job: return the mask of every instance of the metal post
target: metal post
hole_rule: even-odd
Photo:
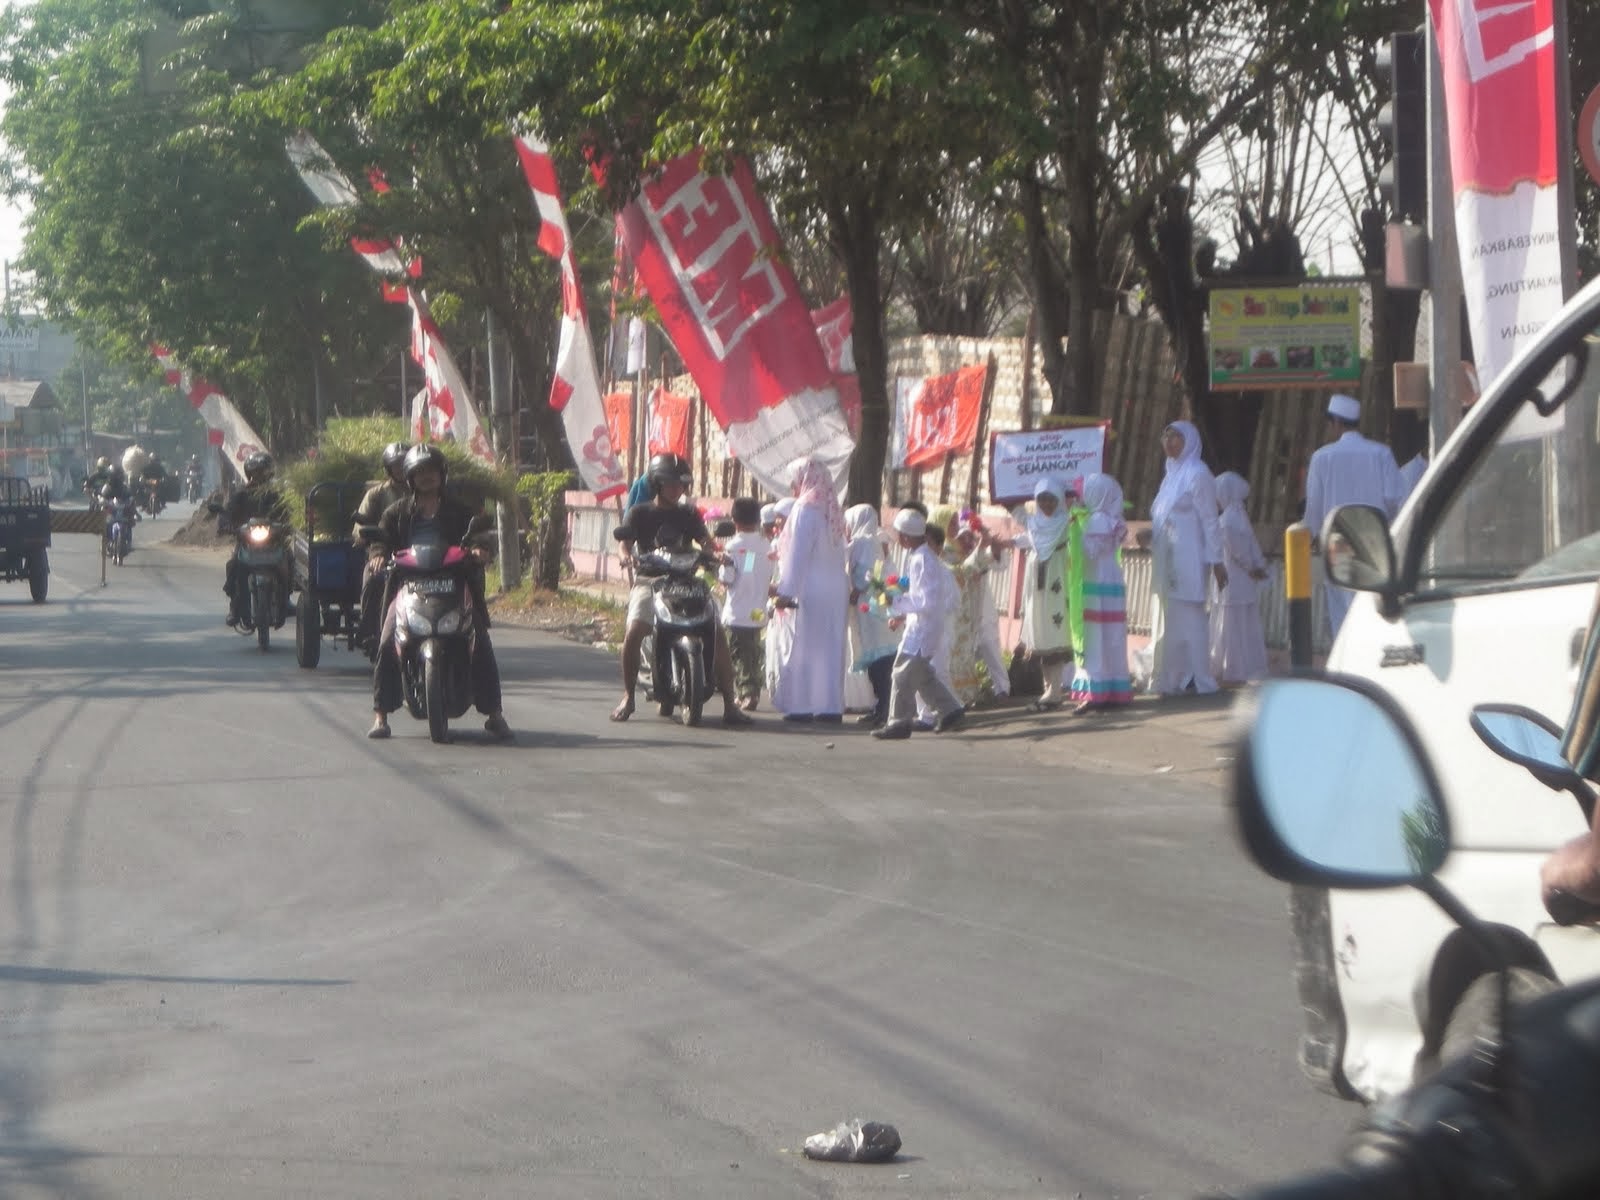
[[[1434,26],[1432,20],[1424,21],[1428,67],[1427,102],[1429,125],[1428,250],[1431,312],[1429,357],[1430,373],[1429,430],[1429,459],[1433,460],[1461,418],[1461,402],[1456,390],[1457,374],[1462,358],[1460,328],[1462,301],[1462,286],[1454,217],[1454,201],[1445,96]]]
[[[1288,614],[1289,645],[1291,666],[1298,671],[1313,667],[1313,620],[1311,586],[1311,531],[1305,524],[1297,522],[1287,528],[1284,535],[1285,573],[1284,577]]]
[[[492,314],[486,314],[488,371],[491,406],[491,426],[497,457],[514,468],[517,463],[516,445],[509,433],[509,386],[496,323]],[[522,578],[519,532],[519,513],[512,507],[500,502],[497,506],[498,548],[502,591],[518,587]]]
[[[92,455],[91,428],[91,422],[86,377],[86,368],[80,356],[80,379],[82,391],[83,425],[83,438],[86,461],[85,465],[87,472],[88,460]]]

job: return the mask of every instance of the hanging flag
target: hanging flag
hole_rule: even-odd
[[[561,415],[568,444],[585,486],[602,500],[625,492],[628,483],[610,434],[570,235],[561,205],[557,173],[546,143],[530,133],[518,133],[514,142],[540,218],[538,245],[560,265],[563,307],[556,366],[549,403]]]
[[[671,393],[659,386],[652,392],[648,407],[647,451],[651,455],[668,453],[687,458],[689,454],[691,405],[689,398]]]
[[[646,323],[640,318],[636,316],[629,319],[627,335],[627,350],[625,374],[635,376],[645,369],[647,360],[647,346]]]
[[[412,399],[410,409],[410,439],[415,442],[427,441],[430,431],[428,397],[428,388],[425,386],[418,390]]]
[[[948,455],[970,453],[975,446],[982,401],[987,382],[988,364],[984,363],[924,379],[909,393],[904,427],[906,431],[904,467],[923,468],[938,462]]]
[[[632,436],[633,396],[630,392],[614,392],[606,395],[604,402],[609,436],[614,447],[625,448],[630,445]]]
[[[179,366],[174,355],[162,344],[151,344],[152,354],[162,366],[165,382],[182,390],[208,427],[208,444],[220,447],[240,479],[244,479],[243,462],[252,454],[266,449],[263,439],[253,430],[248,421],[222,392],[204,380],[191,380]]]
[[[406,282],[403,297],[412,309],[411,354],[423,371],[428,393],[428,415],[434,437],[450,438],[487,465],[494,466],[497,460],[464,380],[448,350],[418,288]],[[347,208],[360,202],[353,184],[333,165],[332,160],[308,132],[302,131],[288,138],[285,146],[293,164],[311,193],[324,205]],[[418,263],[407,261],[397,243],[388,239],[351,239],[351,245],[385,280],[383,287],[384,300],[394,300],[398,294],[395,278],[415,279]],[[388,189],[380,173],[374,177],[379,191]]]
[[[1557,110],[1553,0],[1430,0],[1445,93],[1462,281],[1479,381],[1485,388],[1562,305],[1564,290],[1557,180],[1560,169],[1558,123],[1571,117]]]
[[[795,277],[784,261],[777,231],[746,164],[738,162],[731,176],[706,176],[696,154],[672,160],[650,176],[621,216],[625,239],[647,294],[653,299],[662,325],[688,369],[718,424],[727,432],[730,449],[768,491],[781,496],[789,493],[788,465],[800,457],[814,457],[827,467],[842,492],[854,446],[828,364]]]
[[[837,374],[849,374],[855,371],[853,352],[853,315],[848,296],[843,296],[831,304],[810,313],[830,369]]]

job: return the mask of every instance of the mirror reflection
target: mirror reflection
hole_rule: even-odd
[[[1414,750],[1393,718],[1370,696],[1326,681],[1275,680],[1264,687],[1249,741],[1255,781],[1265,817],[1289,852],[1321,871],[1365,878],[1373,886],[1413,882],[1439,868],[1448,853],[1447,818]]]
[[[1475,722],[1497,752],[1514,760],[1569,771],[1570,767],[1562,756],[1560,738],[1527,716],[1517,713],[1478,708],[1473,715]]]

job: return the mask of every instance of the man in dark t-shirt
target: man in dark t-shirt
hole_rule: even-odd
[[[684,501],[693,476],[687,463],[676,455],[662,454],[652,457],[647,472],[653,494],[651,501],[630,507],[623,522],[628,536],[621,542],[624,567],[632,565],[636,554],[645,554],[665,546],[677,546],[688,540],[705,552],[713,549],[711,536],[699,511]],[[636,579],[630,592],[626,630],[622,651],[623,699],[611,713],[612,721],[626,721],[635,709],[635,695],[644,639],[654,625],[653,589],[650,582]],[[731,661],[724,635],[718,627],[714,636],[714,678],[724,701],[724,724],[733,727],[751,724],[751,719],[737,706]]]

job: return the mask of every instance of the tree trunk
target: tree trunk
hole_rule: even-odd
[[[1094,317],[1099,288],[1098,221],[1094,189],[1080,180],[1069,185],[1069,305],[1064,386],[1054,388],[1052,412],[1058,415],[1090,416],[1098,411],[1097,374],[1098,354],[1094,336]]]
[[[1032,289],[1037,342],[1041,354],[1043,374],[1052,396],[1051,412],[1062,411],[1066,365],[1064,346],[1068,333],[1068,308],[1066,287],[1057,265],[1045,215],[1042,187],[1031,169],[1020,182],[1020,195]]]
[[[861,399],[861,426],[850,468],[848,502],[881,505],[890,423],[890,403],[887,380],[887,352],[880,268],[881,242],[876,213],[870,202],[859,198],[832,197],[827,204],[831,238],[844,268],[852,310],[853,348]]]

